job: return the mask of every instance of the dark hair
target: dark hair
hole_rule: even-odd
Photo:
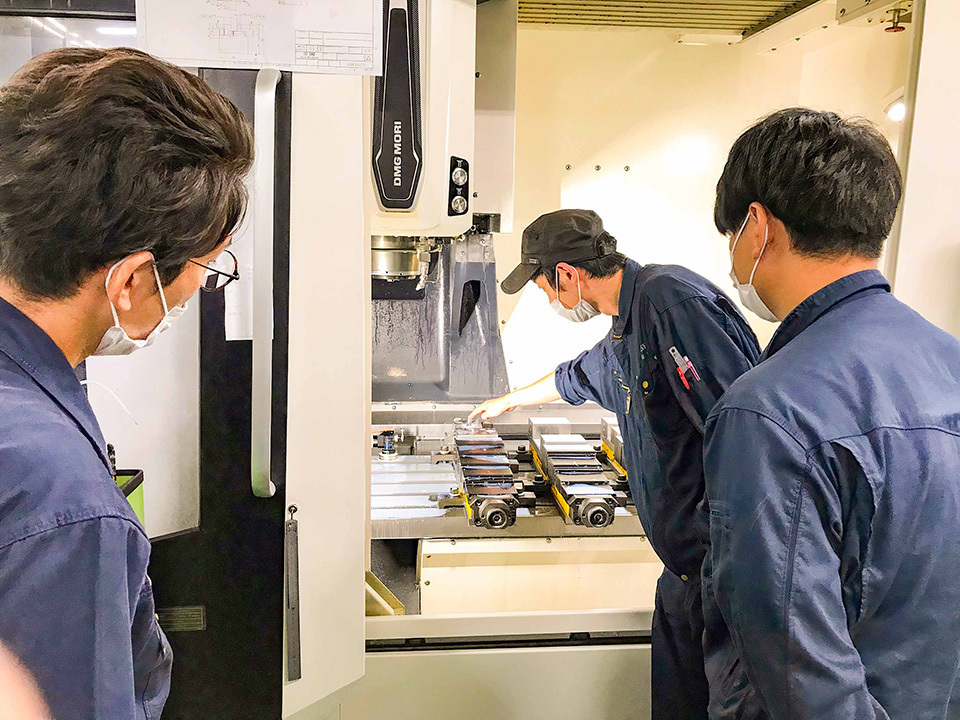
[[[238,109],[195,76],[134,49],[69,49],[53,50],[31,59],[0,90],[0,275],[31,297],[61,299],[72,296],[91,273],[142,250],[152,252],[163,284],[173,282],[190,259],[211,253],[234,231],[245,211],[247,195],[243,181],[253,162],[252,130]]]
[[[627,257],[619,252],[613,252],[596,259],[576,262],[565,263],[585,272],[588,277],[602,278],[612,276],[626,265]],[[541,267],[531,280],[536,280],[541,274],[545,277],[551,288],[556,289],[557,263]]]
[[[742,134],[734,144],[718,184],[714,215],[716,227],[724,234],[738,231],[752,202],[759,202],[786,226],[793,250],[801,254],[820,257],[836,257],[850,254],[877,259],[891,229],[902,193],[902,181],[896,159],[888,143],[874,125],[864,120],[845,120],[834,114],[793,107],[773,113]]]

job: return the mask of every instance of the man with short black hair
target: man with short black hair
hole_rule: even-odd
[[[640,265],[616,251],[616,240],[604,230],[601,219],[591,210],[561,210],[541,216],[523,231],[522,261],[501,285],[506,293],[516,293],[532,280],[547,295],[555,312],[572,321],[581,322],[602,313],[613,317],[612,328],[604,340],[533,385],[480,405],[470,417],[490,419],[512,409],[562,399],[576,406],[590,400],[617,415],[622,435],[626,468],[633,498],[646,534],[666,568],[658,582],[652,632],[652,707],[654,720],[701,720],[706,717],[708,696],[702,649],[703,620],[699,579],[709,523],[699,506],[703,500],[702,445],[703,421],[725,389],[759,358],[758,342],[745,319],[721,290],[698,274],[677,265]]]
[[[253,161],[252,133],[238,109],[196,77],[138,51],[79,49],[52,50],[31,60],[0,88],[0,639],[34,676],[54,718],[77,720],[129,720],[159,717],[168,693],[172,654],[157,621],[147,567],[151,548],[143,528],[118,487],[102,434],[74,368],[90,355],[123,355],[148,345],[180,315],[201,284],[213,290],[238,277],[234,263],[220,260],[247,203],[243,180]]]
[[[715,224],[729,239],[733,276],[747,305],[760,316],[783,320],[759,364],[731,386],[708,418],[704,443],[711,546],[704,563],[705,648],[712,718],[816,718],[820,720],[944,718],[960,660],[960,348],[959,342],[895,299],[876,265],[901,199],[901,176],[889,144],[872,125],[810,110],[792,109],[775,113],[745,132],[735,143],[717,188]]]

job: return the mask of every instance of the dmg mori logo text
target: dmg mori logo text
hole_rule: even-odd
[[[394,166],[393,183],[396,188],[402,186],[402,121],[395,121],[393,128],[394,155],[393,162]]]

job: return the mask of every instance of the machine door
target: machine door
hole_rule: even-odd
[[[170,696],[163,714],[164,720],[193,720],[197,718],[279,718],[281,713],[284,659],[284,546],[286,437],[288,234],[291,75],[274,74],[268,111],[256,100],[259,76],[257,70],[200,70],[201,78],[233,101],[255,125],[259,144],[265,145],[275,169],[264,188],[252,187],[248,219],[254,222],[265,210],[278,221],[261,235],[274,256],[252,268],[248,263],[250,237],[236,237],[234,250],[241,259],[241,286],[256,284],[266,273],[274,286],[274,303],[268,303],[268,364],[267,427],[255,418],[256,377],[264,376],[253,355],[263,350],[251,338],[231,339],[224,331],[231,300],[225,292],[200,293],[199,394],[172,395],[180,404],[199,403],[200,452],[199,529],[154,542],[150,568],[160,621],[171,643],[175,656]],[[252,450],[265,437],[268,445],[266,474],[275,487],[273,494],[254,491],[263,458]],[[171,443],[163,448],[173,456],[183,449]],[[268,139],[260,137],[267,126],[275,126]],[[258,161],[266,154],[257,147]]]
[[[293,75],[272,70],[202,70],[203,79],[233,100],[255,124],[257,161],[249,182],[251,197],[245,229],[233,238],[248,294],[203,293],[201,300],[200,345],[200,529],[156,542],[151,567],[159,615],[175,652],[173,686],[163,719],[229,718],[322,720],[337,708],[343,689],[363,674],[365,537],[369,455],[369,239],[363,207],[362,79],[358,77]]]
[[[297,508],[299,567],[298,619],[286,608],[286,682],[283,693],[283,716],[302,720],[327,718],[338,706],[342,688],[362,677],[364,657],[364,582],[370,455],[370,262],[370,236],[364,208],[364,185],[368,166],[364,163],[363,82],[359,77],[295,74],[293,81],[291,194],[289,306],[289,382],[287,426],[286,506]],[[299,673],[291,672],[290,662],[299,660]],[[293,650],[299,632],[299,653]]]

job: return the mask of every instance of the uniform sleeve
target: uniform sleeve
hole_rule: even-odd
[[[605,346],[609,340],[605,338],[591,349],[580,354],[577,358],[560,364],[555,371],[555,378],[557,389],[563,399],[567,402],[574,405],[580,405],[588,401],[603,405],[601,395],[601,374],[607,366],[605,359]]]
[[[724,409],[709,419],[705,439],[705,474],[710,515],[712,593],[748,677],[773,720],[804,718],[831,720],[889,718],[867,689],[864,666],[849,634],[841,592],[839,556],[830,539],[836,527],[841,527],[840,499],[832,484],[820,476],[817,466],[807,462],[805,450],[781,425],[757,413],[736,409]]]
[[[707,416],[730,385],[753,366],[759,354],[759,349],[751,338],[749,347],[744,348],[733,339],[726,329],[729,318],[715,305],[704,297],[694,297],[678,303],[657,314],[654,326],[656,351],[674,395],[692,423],[702,432]],[[677,366],[670,348],[675,348],[680,355],[689,359],[700,378],[696,379],[693,371],[688,370],[685,375],[689,389],[679,375]]]
[[[137,718],[136,706],[132,643],[132,623],[144,583],[150,544],[134,524],[121,518],[107,517],[68,524],[19,540],[0,552],[0,637],[21,659],[24,665],[34,674],[55,718]]]

